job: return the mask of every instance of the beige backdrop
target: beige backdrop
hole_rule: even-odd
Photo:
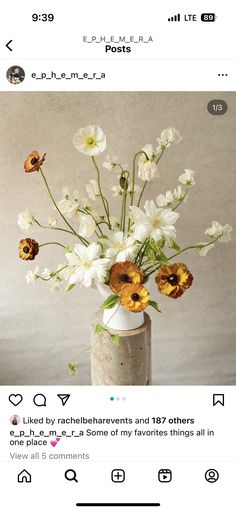
[[[204,240],[204,231],[214,219],[234,225],[235,214],[236,152],[235,140],[236,126],[236,93],[229,93],[18,93],[0,93],[0,113],[1,245],[1,296],[0,300],[1,338],[0,384],[90,384],[89,355],[82,357],[79,376],[74,379],[67,374],[67,362],[74,359],[81,348],[88,344],[89,318],[102,301],[95,291],[75,288],[71,293],[52,293],[44,282],[29,287],[24,280],[26,272],[37,264],[54,268],[63,258],[59,248],[42,249],[35,263],[24,262],[18,259],[17,250],[18,240],[24,237],[16,224],[17,214],[28,206],[41,221],[45,222],[53,211],[39,174],[25,175],[22,164],[32,148],[48,154],[44,168],[55,194],[59,199],[63,185],[82,190],[94,173],[90,158],[76,151],[72,145],[72,136],[77,129],[88,124],[99,124],[107,135],[108,154],[117,154],[122,162],[130,162],[131,155],[146,143],[154,142],[164,127],[175,126],[183,135],[183,142],[169,149],[160,164],[161,178],[149,187],[146,198],[151,198],[176,186],[177,178],[184,168],[196,169],[196,185],[192,188],[190,201],[181,206],[181,217],[178,221],[178,242],[183,245]],[[182,256],[194,275],[194,285],[184,296],[176,301],[162,296],[158,297],[163,314],[151,313],[153,321],[153,364],[154,384],[236,384],[235,294],[235,240],[228,244],[219,244],[204,259],[194,252]],[[216,97],[226,99],[229,108],[225,116],[211,116],[207,110],[207,102]],[[28,233],[41,243],[51,238],[43,230],[33,230]],[[103,169],[103,180],[107,191],[114,183],[113,174]],[[60,241],[65,237],[55,236]],[[104,154],[98,160],[103,162]],[[113,199],[114,207],[118,199]]]

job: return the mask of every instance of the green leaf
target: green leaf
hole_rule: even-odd
[[[74,362],[69,362],[68,365],[68,369],[71,376],[75,376],[77,373],[77,364],[73,363]]]
[[[118,348],[120,345],[120,339],[119,335],[115,334],[110,334],[111,336],[112,341]]]
[[[146,251],[147,258],[148,256],[149,261],[154,261],[155,259],[155,252],[153,248],[149,245],[148,244],[145,251]]]
[[[149,244],[150,246],[154,251],[155,253],[158,249],[157,242],[152,238],[150,238]]]
[[[161,311],[158,307],[158,305],[156,301],[150,300],[149,301],[149,305],[154,308],[157,312],[161,313]]]
[[[160,251],[159,255],[157,259],[161,264],[165,264],[168,263],[168,259],[162,251],[160,249]]]
[[[71,291],[75,286],[75,284],[71,284],[67,286],[66,291]]]
[[[95,328],[95,333],[100,333],[104,331],[106,331],[106,327],[105,326],[101,324],[97,324]]]
[[[113,308],[117,303],[118,305],[119,299],[120,299],[118,295],[114,294],[111,294],[104,302],[101,307],[103,309],[109,309]]]
[[[181,249],[177,243],[173,240],[171,240],[170,244],[170,248],[172,248],[178,252],[181,250]]]

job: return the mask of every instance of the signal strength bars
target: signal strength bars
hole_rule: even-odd
[[[180,22],[180,14],[178,14],[173,16],[169,18],[168,17],[168,22]]]

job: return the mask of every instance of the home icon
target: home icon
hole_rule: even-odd
[[[28,471],[24,469],[25,470],[23,470],[18,474],[17,479],[18,483],[23,483],[23,482],[27,483],[31,483],[31,475]]]

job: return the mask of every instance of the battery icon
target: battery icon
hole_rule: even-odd
[[[216,20],[216,16],[215,13],[202,13],[201,16],[201,21],[206,22],[214,22]]]

